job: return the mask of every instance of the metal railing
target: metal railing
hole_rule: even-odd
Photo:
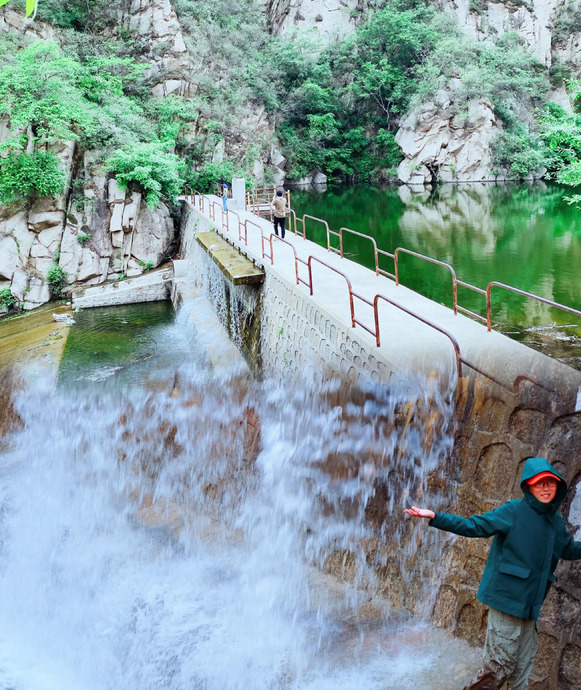
[[[343,233],[347,232],[371,241],[374,254],[374,265],[376,275],[383,275],[395,280],[396,286],[401,284],[400,276],[399,255],[406,254],[449,270],[452,280],[452,305],[454,314],[462,313],[486,324],[489,332],[492,328],[492,311],[491,288],[498,287],[543,303],[581,318],[581,311],[542,297],[496,281],[492,281],[483,289],[461,280],[457,276],[455,270],[450,264],[402,247],[397,247],[393,254],[377,247],[375,239],[368,235],[343,227],[338,232],[330,229],[327,221],[307,214],[303,215],[302,220],[297,218],[296,213],[292,210],[295,226],[295,235],[299,234],[306,240],[306,226],[305,219],[309,218],[325,225],[327,239],[326,244],[327,251],[338,254],[344,259]],[[458,286],[468,289],[484,297],[486,317],[462,306],[458,300]],[[379,256],[385,256],[394,260],[394,274],[390,273],[379,266]],[[339,237],[339,247],[332,246],[331,237]],[[297,232],[297,223],[302,223],[302,233]]]
[[[252,190],[246,191],[246,209],[251,211],[259,215],[261,210],[270,210],[270,206],[273,198],[279,188],[275,187],[265,187]],[[283,190],[283,193],[286,198],[287,208],[290,208],[291,202],[290,190]]]
[[[532,299],[575,315],[581,317],[581,311],[565,306],[543,297],[495,281],[491,281],[488,285],[485,292],[486,296],[486,320],[488,332],[491,330],[491,292],[493,287],[497,287],[531,299]]]

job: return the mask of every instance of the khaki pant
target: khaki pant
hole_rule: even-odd
[[[465,690],[500,690],[506,681],[508,690],[525,690],[529,688],[528,679],[533,667],[534,660],[537,650],[537,630],[535,621],[522,619],[490,608],[488,618],[488,624],[483,657],[484,667],[472,682]]]

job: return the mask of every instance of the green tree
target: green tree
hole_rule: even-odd
[[[162,195],[173,201],[180,192],[184,183],[182,176],[185,166],[184,161],[167,149],[169,144],[162,142],[149,142],[134,145],[114,152],[107,161],[107,171],[114,173],[117,180],[123,189],[134,183],[145,193],[147,205],[152,209],[160,203]]]
[[[18,153],[11,152],[4,158],[0,158],[0,200],[5,203],[20,199],[37,197],[54,196],[61,194],[64,190],[65,180],[64,172],[59,166],[59,162],[55,155],[49,151],[35,151],[30,154],[22,152]]]
[[[54,41],[38,41],[18,52],[13,63],[5,65],[0,72],[0,115],[6,116],[13,136],[4,146],[18,150],[43,147],[47,149],[57,141],[78,140],[78,131],[91,129],[95,121],[95,113],[88,105],[81,89],[78,85],[82,70],[80,64],[64,54]]]

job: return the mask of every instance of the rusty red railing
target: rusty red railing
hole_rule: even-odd
[[[487,318],[486,316],[487,330],[491,331],[491,292],[493,287],[497,287],[526,297],[532,299],[575,315],[581,317],[581,311],[571,308],[548,299],[504,284],[493,280],[487,287],[485,292],[486,296],[486,308]]]

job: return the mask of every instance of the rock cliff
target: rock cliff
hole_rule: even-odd
[[[469,105],[468,117],[459,114],[454,102],[454,84],[447,92],[440,92],[432,99],[419,105],[401,122],[396,140],[405,156],[398,171],[399,180],[412,184],[429,184],[434,181],[482,181],[506,179],[507,172],[493,168],[491,145],[503,128],[502,123],[494,113],[494,104],[484,99],[473,100]],[[452,14],[460,27],[468,34],[481,41],[488,41],[507,32],[516,32],[533,55],[548,69],[558,63],[575,74],[581,69],[581,32],[571,31],[574,21],[568,20],[568,30],[561,36],[555,28],[565,14],[573,12],[571,0],[503,0],[431,0],[435,9]],[[338,36],[344,36],[373,11],[370,3],[352,3],[347,0],[329,0],[323,3],[314,3],[310,0],[268,0],[267,7],[273,31],[285,34],[295,27],[317,31],[323,42],[329,42]],[[553,92],[551,99],[570,110],[570,105],[563,87]],[[539,170],[538,177],[545,171]]]
[[[10,205],[0,210],[0,289],[8,287],[24,308],[34,308],[50,299],[48,273],[57,265],[67,274],[66,283],[80,282],[91,284],[138,274],[146,267],[156,265],[166,256],[175,234],[169,207],[162,205],[151,212],[136,191],[125,194],[106,174],[93,151],[81,151],[73,142],[64,142],[57,153],[68,180],[67,190],[59,199],[41,199],[25,207]],[[434,181],[483,181],[506,178],[506,171],[492,169],[491,145],[503,128],[491,102],[485,98],[474,98],[460,114],[454,101],[455,87],[452,83],[419,105],[401,121],[396,139],[405,157],[398,170],[399,179],[410,184],[429,184]],[[465,31],[483,41],[508,31],[517,31],[531,51],[547,69],[560,63],[575,74],[581,70],[581,32],[576,32],[570,16],[572,4],[567,0],[506,0],[502,3],[485,0],[433,0],[434,8],[452,13]],[[194,98],[202,94],[202,85],[209,76],[203,71],[213,56],[200,54],[195,37],[188,34],[170,0],[133,0],[111,31],[122,30],[140,39],[140,59],[147,63],[147,76],[153,97],[162,98],[172,94]],[[247,166],[259,183],[267,176],[278,185],[284,181],[285,160],[277,146],[273,124],[263,106],[250,102],[240,102],[235,118],[225,126],[224,136],[215,138],[196,127],[187,135],[211,150],[212,163],[219,164],[228,157],[247,159]],[[370,0],[266,0],[264,5],[273,33],[291,36],[295,28],[314,29],[325,43],[344,36],[368,19],[376,4]],[[22,14],[3,7],[0,17],[0,32],[13,32],[35,39],[54,39],[57,32],[49,26],[23,19]],[[5,123],[0,121],[0,141],[10,136]],[[562,105],[569,105],[562,91],[553,95]],[[321,172],[303,181],[324,180]]]

